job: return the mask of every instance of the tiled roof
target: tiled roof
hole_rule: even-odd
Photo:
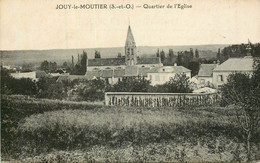
[[[158,57],[152,57],[154,58],[150,57],[152,58],[137,58],[137,64],[159,64],[160,62],[160,58]]]
[[[88,66],[114,66],[125,65],[125,58],[98,58],[96,59],[89,59],[88,62]]]
[[[213,69],[218,65],[216,64],[201,64],[200,67],[198,75],[200,77],[209,77],[213,76]]]
[[[230,58],[226,61],[224,62],[220,65],[216,67],[213,71],[253,71],[253,57],[249,56],[247,56],[243,58]]]
[[[89,59],[88,62],[88,66],[116,66],[125,65],[125,58],[123,57],[121,58],[105,58]],[[152,58],[137,58],[137,64],[159,64],[160,62],[160,58],[158,57],[154,57]]]
[[[162,66],[160,67],[155,67],[151,69],[148,73],[178,73],[188,72],[192,71],[182,66]]]

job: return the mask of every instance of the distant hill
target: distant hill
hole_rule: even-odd
[[[89,58],[94,58],[95,50],[98,50],[101,54],[101,58],[106,58],[117,57],[118,53],[124,54],[124,47],[114,47],[112,48],[97,48],[75,49],[63,49],[41,50],[26,50],[4,51],[0,51],[1,61],[4,65],[21,65],[25,63],[29,63],[38,64],[45,60],[58,62],[56,63],[61,64],[66,61],[71,63],[71,58],[72,54],[76,63],[78,54],[82,54],[83,49],[87,52]],[[229,45],[187,45],[183,46],[143,46],[137,47],[138,56],[142,57],[146,57],[155,56],[157,49],[164,50],[167,55],[170,49],[173,49],[174,52],[189,50],[190,48],[199,50],[201,58],[210,58],[215,57],[217,52],[218,48],[223,48]]]

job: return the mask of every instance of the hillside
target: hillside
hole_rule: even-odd
[[[4,51],[0,51],[1,59],[4,65],[21,65],[25,63],[31,63],[38,64],[45,60],[58,62],[56,63],[61,64],[65,61],[71,61],[71,56],[73,55],[75,60],[77,60],[77,55],[82,53],[83,49],[87,52],[89,58],[94,58],[95,49],[96,50],[100,51],[102,58],[107,58],[116,57],[119,52],[124,56],[124,47],[115,47],[111,48],[97,48],[75,49],[63,49],[41,50],[26,50]],[[138,56],[144,57],[155,56],[157,49],[163,50],[168,53],[169,49],[173,49],[174,52],[188,50],[191,48],[198,49],[200,53],[200,57],[205,58],[210,58],[215,57],[217,52],[218,48],[223,48],[229,45],[186,45],[184,46],[143,46],[137,47],[138,51],[137,50]]]

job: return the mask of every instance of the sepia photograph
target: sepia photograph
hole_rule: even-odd
[[[97,1],[81,0],[0,0],[0,62],[1,99],[0,103],[1,115],[1,162],[49,163],[118,162],[260,162],[260,0],[207,0],[101,0]]]

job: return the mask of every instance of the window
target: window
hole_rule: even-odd
[[[218,75],[218,80],[217,78],[218,82],[223,82],[223,75]]]
[[[131,54],[134,55],[134,51],[135,50],[131,49]]]
[[[152,75],[150,75],[150,80],[152,80]]]
[[[165,72],[165,69],[162,69],[163,72]]]

